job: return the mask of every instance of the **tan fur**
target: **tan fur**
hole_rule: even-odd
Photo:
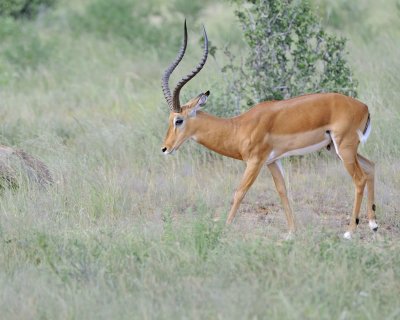
[[[281,101],[272,101],[259,103],[248,111],[236,117],[225,119],[219,118],[201,111],[194,116],[190,116],[191,111],[197,104],[199,97],[194,98],[182,107],[182,113],[171,112],[169,118],[169,127],[164,142],[165,153],[169,153],[178,149],[187,139],[192,138],[209,149],[226,156],[245,161],[247,165],[244,175],[234,196],[233,203],[226,222],[231,223],[244,196],[258,175],[263,164],[267,162],[284,207],[290,231],[295,231],[295,224],[293,216],[287,197],[285,184],[281,173],[275,162],[279,157],[286,154],[290,155],[292,151],[317,145],[317,147],[327,145],[331,142],[330,138],[334,137],[340,157],[353,180],[356,192],[353,212],[348,232],[355,231],[365,184],[368,184],[368,217],[371,221],[376,218],[372,207],[374,200],[374,164],[367,159],[357,154],[359,139],[358,131],[362,132],[365,128],[369,114],[367,106],[356,99],[335,93],[312,94]],[[174,127],[174,120],[178,117],[184,119],[182,127]]]

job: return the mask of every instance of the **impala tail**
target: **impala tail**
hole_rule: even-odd
[[[367,140],[371,132],[372,127],[371,126],[370,119],[370,115],[368,112],[368,117],[363,131],[362,131],[359,129],[358,128],[357,133],[359,137],[361,144],[364,144]]]

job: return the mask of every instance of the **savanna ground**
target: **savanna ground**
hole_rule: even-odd
[[[196,64],[201,54],[199,43],[201,21],[206,24],[210,40],[219,47],[230,44],[239,50],[244,46],[239,37],[240,31],[229,3],[208,2],[204,4],[175,1],[184,10],[172,14],[173,5],[158,0],[149,2],[148,7],[132,0],[135,8],[156,25],[168,20],[173,31],[159,26],[158,33],[149,34],[111,10],[102,12],[105,1],[62,1],[53,9],[40,14],[34,21],[0,20],[0,80],[1,144],[22,148],[46,161],[54,176],[55,184],[44,190],[25,183],[19,190],[3,190],[0,200],[0,318],[5,319],[176,319],[400,319],[400,220],[398,209],[400,202],[399,78],[400,72],[400,9],[397,1],[361,1],[357,4],[326,0],[314,1],[318,12],[331,32],[348,36],[349,59],[359,83],[359,99],[369,105],[372,117],[373,132],[360,152],[376,162],[376,200],[379,231],[375,238],[368,229],[364,205],[359,229],[351,242],[342,240],[353,202],[353,188],[351,180],[337,159],[324,153],[284,161],[286,180],[299,229],[294,241],[283,241],[287,228],[283,211],[267,168],[260,176],[246,197],[234,224],[225,228],[223,220],[229,208],[232,195],[244,168],[243,163],[210,155],[190,141],[173,157],[162,157],[160,148],[167,125],[167,107],[160,90],[160,74],[175,55],[180,41],[183,15],[194,18],[189,25],[190,42],[187,56],[172,78],[176,80]],[[210,106],[222,80],[216,61],[211,58],[202,72],[184,89],[186,97],[211,88]],[[219,65],[223,63],[223,55],[217,56]],[[126,30],[114,18],[127,24]],[[94,23],[99,16],[104,25]],[[111,31],[101,29],[111,24]]]

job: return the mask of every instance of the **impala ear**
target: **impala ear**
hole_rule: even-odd
[[[202,106],[206,104],[208,97],[210,93],[208,90],[206,93],[202,94],[196,106]]]
[[[200,108],[206,104],[208,97],[210,93],[210,91],[206,91],[208,92],[201,94],[199,99],[197,103],[192,109],[189,113],[189,117],[195,117],[197,112]]]

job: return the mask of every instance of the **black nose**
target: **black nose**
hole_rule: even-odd
[[[165,147],[164,147],[161,149],[163,153],[168,149]]]

